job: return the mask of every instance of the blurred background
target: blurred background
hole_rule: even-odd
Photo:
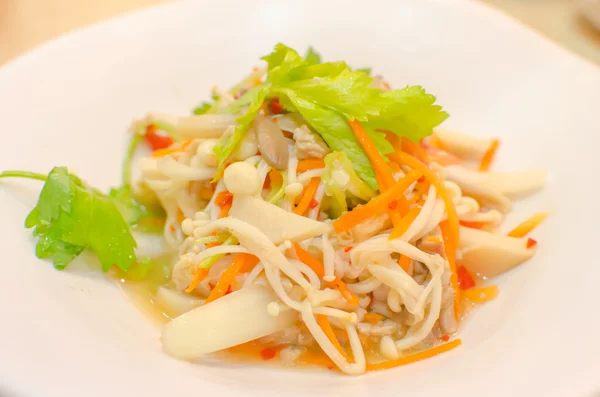
[[[63,33],[121,14],[144,7],[167,2],[170,0],[0,0],[0,65],[36,46]],[[600,13],[600,0],[472,0],[483,2],[508,14],[560,45],[599,65],[600,65]]]

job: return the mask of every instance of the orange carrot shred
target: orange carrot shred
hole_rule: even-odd
[[[342,347],[337,338],[332,328],[326,315],[318,314],[317,313],[316,318],[319,325],[331,343],[332,343],[336,349],[348,362],[352,362],[350,357]]]
[[[409,210],[407,215],[401,218],[397,224],[395,225],[393,230],[388,239],[391,240],[402,237],[402,236],[408,229],[418,215],[421,209],[420,207],[414,207]]]
[[[481,171],[488,171],[492,162],[494,158],[499,145],[499,140],[495,139],[494,139],[488,150],[485,153],[482,158],[479,169]]]
[[[377,181],[379,185],[380,191],[384,191],[385,189],[389,188],[395,184],[395,180],[384,158],[380,153],[375,144],[364,129],[358,120],[351,120],[349,124],[355,136],[365,151],[375,172]]]
[[[425,151],[418,145],[411,141],[405,137],[401,137],[401,145],[402,151],[406,152],[414,157],[418,157],[419,158],[426,163],[429,163],[429,158]]]
[[[227,268],[214,288],[211,292],[206,301],[207,304],[225,295],[232,284],[235,278],[244,268],[256,265],[259,260],[256,256],[250,254],[240,253],[235,256],[235,258],[231,265]]]
[[[298,163],[297,170],[296,170],[298,174],[309,170],[325,168],[325,164],[323,159],[313,158],[309,159],[300,160]]]
[[[441,338],[442,341],[447,342],[449,341],[450,337],[449,335],[443,335]]]
[[[293,244],[294,249],[299,260],[311,268],[316,273],[319,278],[323,278],[325,274],[324,269],[324,265],[317,259],[304,249],[295,241]],[[348,289],[345,283],[337,278],[331,282],[326,282],[326,286],[339,290],[342,295],[350,304],[354,306],[358,305],[359,299],[354,293]]]
[[[524,237],[540,224],[548,217],[549,213],[542,212],[540,213],[536,213],[513,229],[508,234],[509,237]]]
[[[190,284],[185,290],[185,292],[189,293],[193,291],[203,279],[207,276],[208,272],[208,270],[201,268],[196,272],[194,278]]]
[[[375,364],[367,364],[366,369],[369,371],[384,370],[416,362],[436,356],[440,354],[451,350],[461,345],[463,343],[459,338],[452,341],[417,353],[402,357],[397,359]]]
[[[192,140],[187,140],[180,144],[181,145],[177,147],[170,147],[162,149],[157,150],[151,153],[151,157],[163,157],[167,155],[179,153],[185,151],[185,150],[192,142]]]
[[[530,238],[529,237],[527,241],[526,248],[529,249],[535,247],[537,245],[537,241],[534,239]]]
[[[468,227],[466,228],[481,229],[484,225],[485,223],[477,221],[470,221],[460,220],[459,222],[461,226]]]
[[[377,313],[366,313],[364,316],[363,320],[373,325],[377,324],[379,322],[384,318],[381,314]]]
[[[455,319],[458,321],[460,317],[460,292],[458,282],[458,277],[456,263],[455,259],[457,247],[452,239],[450,229],[450,222],[447,219],[439,224],[444,242],[444,247],[447,260],[448,260],[451,272],[451,282],[454,292],[454,311]]]
[[[221,191],[217,196],[215,200],[215,204],[220,207],[220,211],[218,216],[219,220],[221,218],[227,217],[233,201],[233,196],[230,192],[226,191]]]
[[[293,212],[299,215],[303,215],[309,207],[311,201],[314,197],[320,183],[320,177],[313,177],[306,187],[302,195],[298,204]]]
[[[352,211],[348,212],[333,222],[333,226],[336,233],[341,233],[363,222],[369,218],[380,214],[388,210],[388,206],[391,201],[396,199],[406,191],[410,185],[418,179],[422,174],[418,171],[412,170],[407,175],[400,179],[389,189],[385,191],[364,205],[355,207]]]
[[[412,260],[411,258],[405,255],[401,255],[399,260],[399,264],[402,269],[406,272],[409,270]]]
[[[441,180],[424,164],[420,161],[406,153],[402,152],[395,152],[388,155],[388,156],[402,164],[405,164],[420,172],[429,182],[435,186],[437,193],[444,202],[449,223],[450,229],[450,237],[452,240],[454,246],[458,246],[459,236],[459,221],[453,201]]]

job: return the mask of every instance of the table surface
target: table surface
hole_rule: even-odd
[[[0,65],[28,50],[56,36],[83,26],[140,8],[166,2],[171,0],[0,0]],[[552,40],[600,66],[600,32],[596,30],[579,15],[578,10],[582,0],[478,0],[500,9],[533,28]]]

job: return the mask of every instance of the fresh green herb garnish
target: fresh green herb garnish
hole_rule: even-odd
[[[250,90],[240,99],[244,98],[244,101],[248,101],[249,106],[246,113],[236,119],[238,124],[235,129],[232,135],[224,136],[219,144],[215,148],[215,152],[218,157],[218,170],[215,179],[217,179],[221,175],[227,160],[239,144],[244,137],[250,126],[250,125],[258,113],[268,91],[267,85],[254,90]]]
[[[207,113],[211,110],[213,106],[211,103],[207,102],[204,102],[194,109],[193,110],[193,114],[196,115],[201,115]]]
[[[303,59],[295,50],[279,43],[271,53],[262,58],[268,65],[268,74],[265,82],[247,92],[226,109],[232,113],[246,112],[238,120],[239,124],[233,135],[223,138],[215,150],[218,156],[220,171],[224,168],[226,162],[244,136],[264,101],[276,97],[287,111],[300,113],[306,121],[334,151],[346,153],[358,175],[373,189],[378,189],[375,175],[368,158],[349,127],[348,122],[355,119],[360,121],[384,158],[393,148],[382,131],[389,131],[400,136],[416,141],[432,133],[432,128],[449,117],[440,107],[434,104],[436,98],[417,86],[383,92],[373,86],[373,78],[369,77],[370,70],[362,69],[352,70],[345,62],[331,62],[321,63],[320,56],[311,48]]]
[[[56,167],[48,175],[37,204],[26,218],[25,227],[34,229],[33,233],[38,239],[36,255],[41,258],[51,258],[57,268],[62,269],[85,249],[93,251],[99,258],[103,271],[107,271],[114,265],[126,272],[136,259],[134,251],[136,244],[127,224],[111,198],[88,186],[64,167]],[[42,180],[44,175],[15,171],[0,173],[0,177],[21,177]]]
[[[314,50],[314,48],[310,47],[309,47],[306,56],[305,54],[305,59],[308,64],[317,64],[321,63],[321,57],[319,53]]]

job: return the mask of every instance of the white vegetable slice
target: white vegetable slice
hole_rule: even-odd
[[[521,197],[536,192],[544,186],[546,178],[546,171],[541,169],[516,172],[481,172],[469,169],[459,166],[449,166],[445,168],[446,172],[447,178],[454,181],[458,184],[465,183],[472,185],[478,185],[483,188],[490,189],[508,197],[515,198]]]
[[[229,216],[243,221],[259,229],[275,244],[279,244],[286,240],[299,241],[318,236],[328,231],[329,227],[327,224],[294,214],[256,197],[235,195],[232,206],[229,212]]]
[[[489,138],[485,138],[477,137],[443,128],[436,128],[434,131],[434,135],[442,144],[444,149],[458,156],[463,158],[476,160],[481,158],[489,148],[493,140]]]
[[[446,178],[459,186],[463,193],[476,199],[485,205],[493,206],[504,213],[508,213],[512,208],[512,204],[510,200],[494,187],[484,184],[477,175],[472,173],[472,171],[460,166],[450,166],[445,168]]]
[[[478,273],[482,276],[487,277],[493,277],[505,272],[519,265],[532,257],[535,252],[535,248],[527,248],[527,238],[515,238],[476,229],[460,227],[460,236],[459,249],[462,253],[462,257],[459,262],[473,273]]]
[[[178,359],[191,360],[197,359],[206,354],[221,350],[260,338],[294,325],[298,318],[297,312],[290,310],[283,310],[275,317],[268,313],[267,308],[268,304],[276,300],[276,296],[266,287],[258,285],[241,289],[203,306],[198,307],[176,318],[166,325],[162,334],[163,348],[166,353]]]
[[[170,316],[175,317],[179,316],[203,304],[204,300],[186,294],[175,290],[163,287],[159,287],[156,296],[156,301]]]

